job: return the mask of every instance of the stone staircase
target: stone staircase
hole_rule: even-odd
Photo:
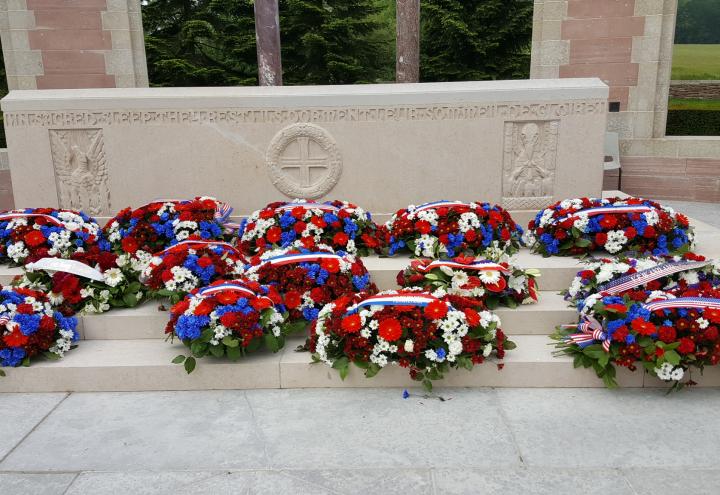
[[[310,364],[309,353],[294,351],[303,338],[290,339],[278,354],[259,352],[235,363],[210,357],[200,360],[195,371],[188,376],[182,367],[171,363],[175,356],[188,351],[180,342],[165,342],[164,329],[168,317],[157,302],[149,302],[138,308],[112,311],[105,314],[79,317],[80,343],[60,361],[37,360],[28,368],[4,368],[8,376],[0,379],[0,392],[184,390],[217,389],[343,387],[410,387],[419,385],[408,377],[406,369],[389,367],[372,379],[365,379],[360,369],[353,368],[345,381],[341,381],[337,372],[321,364]],[[573,369],[571,359],[554,357],[549,335],[557,325],[576,321],[576,312],[567,306],[558,292],[568,286],[580,265],[574,258],[543,258],[524,250],[519,256],[520,265],[541,270],[539,303],[513,309],[497,309],[503,329],[519,347],[506,354],[504,370],[499,370],[492,362],[476,367],[473,371],[457,370],[450,372],[438,386],[469,387],[489,386],[500,387],[603,387],[591,370]],[[396,288],[395,276],[409,262],[407,257],[383,258],[374,256],[363,259],[380,289]],[[698,245],[696,251],[709,257],[720,257],[720,230],[695,220]],[[653,387],[666,385],[640,371],[618,370],[618,382],[625,387]],[[692,378],[701,386],[720,386],[720,369],[707,368],[705,374],[693,373]],[[0,283],[7,284],[20,270],[0,266]]]

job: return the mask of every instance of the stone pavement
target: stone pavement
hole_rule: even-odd
[[[238,391],[43,394],[0,394],[0,492],[4,494],[188,494],[192,493],[293,494],[429,494],[433,493],[504,494],[717,494],[720,481],[720,414],[720,389],[687,390],[667,396],[660,390],[546,389],[439,389],[438,397],[424,397],[415,390],[407,400],[399,389],[298,389]]]

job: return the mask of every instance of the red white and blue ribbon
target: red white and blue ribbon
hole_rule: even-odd
[[[418,271],[425,273],[437,268],[446,267],[458,269],[482,271],[499,271],[505,273],[509,273],[509,269],[500,264],[485,260],[479,261],[475,261],[471,263],[462,263],[451,261],[436,260],[426,265],[419,265],[417,268]]]
[[[238,255],[242,254],[231,244],[220,241],[189,240],[184,240],[157,253],[156,256],[162,256],[177,249],[187,247],[192,250],[192,246],[206,246],[215,247],[213,246],[221,247]]]
[[[439,201],[433,202],[423,204],[416,207],[411,211],[415,213],[426,210],[444,207],[450,207],[461,206],[470,207],[470,204],[459,201],[454,201],[443,200]]]
[[[379,295],[370,297],[358,303],[347,311],[348,314],[356,312],[359,308],[367,306],[409,306],[424,307],[431,303],[438,300],[437,298],[429,294],[413,294],[411,295]]]
[[[583,320],[577,325],[563,325],[566,327],[576,327],[581,333],[572,334],[566,337],[566,340],[570,341],[576,344],[581,348],[586,347],[596,342],[601,342],[604,351],[609,353],[611,341],[609,335],[603,328],[600,322],[588,315],[583,317]]]
[[[316,252],[314,253],[300,253],[281,255],[263,260],[258,267],[266,265],[281,266],[289,264],[308,262],[308,263],[320,261],[324,259],[334,259],[340,261],[344,260],[341,256],[331,253]]]
[[[274,303],[268,296],[260,296],[241,282],[233,282],[231,281],[220,284],[203,288],[198,291],[193,297],[205,298],[209,297],[220,292],[239,292],[250,298],[266,299],[274,304]]]
[[[656,208],[650,206],[640,205],[623,205],[613,206],[607,205],[609,206],[596,207],[577,211],[570,214],[564,219],[574,218],[583,215],[590,217],[603,214],[630,213],[646,213],[655,210]]]
[[[677,273],[689,270],[698,269],[708,265],[713,261],[707,260],[705,261],[685,261],[664,263],[655,267],[624,276],[612,281],[598,287],[600,294],[604,296],[609,295],[614,295],[664,277]]]
[[[667,309],[677,309],[681,308],[690,309],[716,309],[720,310],[720,299],[710,298],[681,297],[681,298],[670,299],[650,302],[643,305],[644,308],[650,311],[655,311]]]
[[[64,222],[57,218],[50,215],[45,214],[33,213],[26,213],[14,212],[12,213],[0,214],[0,221],[11,220],[17,218],[30,218],[37,217],[44,218],[55,225],[63,228],[72,232],[76,232],[82,230],[82,226],[76,229],[72,229],[68,228]]]
[[[330,204],[321,203],[303,202],[294,202],[290,203],[287,203],[276,208],[275,209],[276,212],[285,211],[290,211],[295,208],[312,209],[317,209],[322,211],[326,211],[335,212],[340,210],[340,208]]]

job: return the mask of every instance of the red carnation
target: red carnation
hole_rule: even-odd
[[[600,232],[595,235],[595,243],[599,246],[604,246],[607,241],[607,235],[606,233]]]
[[[301,296],[298,292],[294,291],[288,291],[285,295],[285,304],[289,309],[293,309],[299,307],[302,302]]]
[[[265,236],[268,242],[274,244],[281,240],[282,232],[281,228],[277,226],[272,226],[274,227],[269,228]]]
[[[334,235],[333,239],[333,243],[337,245],[344,246],[348,243],[349,238],[348,235],[343,232],[339,232]]]
[[[503,241],[509,241],[511,237],[511,234],[508,228],[503,228],[500,233],[500,236]]]
[[[429,318],[435,320],[443,318],[447,313],[447,305],[443,301],[439,300],[434,300],[427,305],[424,310],[425,315]]]
[[[661,326],[658,332],[660,340],[665,343],[669,344],[675,341],[677,335],[676,331],[673,327],[669,326]]]
[[[679,339],[680,344],[676,350],[681,354],[687,354],[692,353],[695,349],[695,343],[690,339],[686,337]]]
[[[389,318],[379,322],[379,329],[378,333],[380,337],[390,342],[398,340],[402,335],[402,327],[400,323],[397,319],[393,318]]]
[[[37,247],[45,242],[45,238],[41,231],[32,229],[33,230],[24,235],[24,239],[26,244],[32,247]]]
[[[362,325],[361,321],[361,317],[357,314],[353,314],[344,318],[341,323],[341,328],[347,333],[355,333],[359,332]]]

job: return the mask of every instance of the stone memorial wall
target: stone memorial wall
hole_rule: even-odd
[[[238,215],[247,213],[273,200],[298,197],[348,199],[376,213],[388,213],[410,204],[440,199],[489,200],[513,209],[539,209],[557,198],[600,195],[602,187],[603,142],[606,124],[608,87],[597,79],[538,80],[454,83],[256,88],[156,88],[14,91],[2,100],[16,207],[47,206],[81,209],[105,217],[126,206],[137,206],[152,199],[212,195],[232,203]]]

